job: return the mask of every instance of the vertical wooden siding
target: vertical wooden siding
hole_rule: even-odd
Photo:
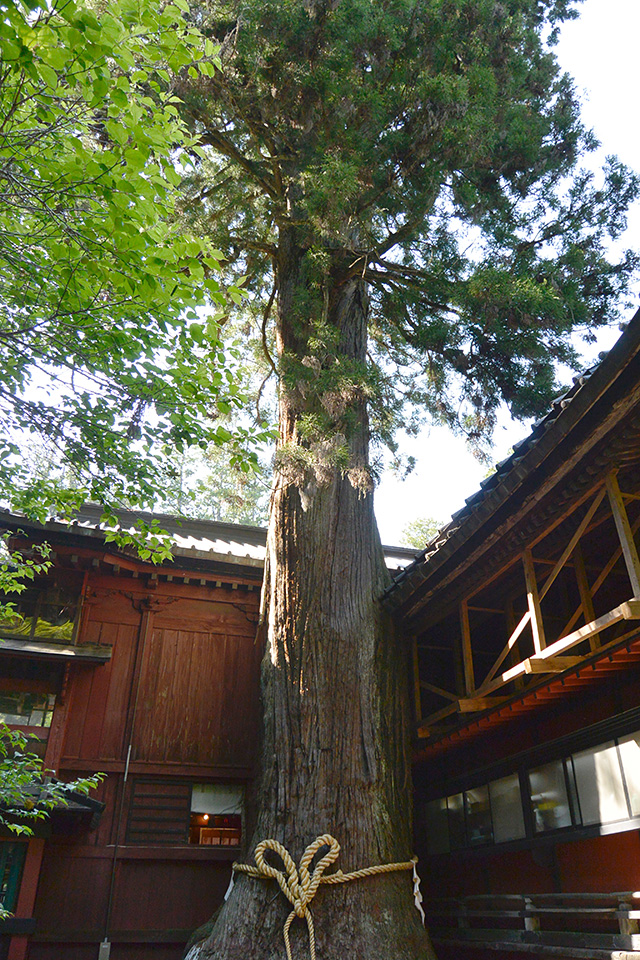
[[[133,733],[132,761],[213,766],[251,766],[258,723],[260,650],[255,643],[255,613],[257,594],[239,603],[238,592],[217,588],[210,599],[165,595],[158,599],[158,610],[152,612],[152,628],[146,638],[139,680],[134,690],[133,676],[137,645],[141,642],[141,606],[146,598],[126,596],[127,591],[96,590],[80,641],[113,645],[112,659],[104,666],[76,668],[62,767],[71,760],[124,760],[126,754],[125,733],[126,720],[137,694],[136,717]]]
[[[255,626],[244,611],[235,607],[229,601],[213,602],[179,599],[154,616],[154,628],[148,640],[142,665],[136,727],[134,732],[132,759],[157,762],[246,766],[252,763],[257,721],[259,651],[255,643]]]

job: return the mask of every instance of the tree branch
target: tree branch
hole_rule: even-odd
[[[248,158],[226,137],[220,131],[207,129],[199,141],[203,144],[211,146],[230,159],[234,160],[253,180],[265,192],[273,199],[278,199],[278,192],[274,183],[264,172],[259,169],[258,165]]]

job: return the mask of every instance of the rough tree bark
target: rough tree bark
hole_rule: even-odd
[[[314,367],[308,344],[309,328],[300,315],[304,289],[304,252],[292,230],[281,236],[278,265],[278,349],[283,372],[280,381],[280,450],[290,450],[276,476],[268,538],[268,573],[266,578],[267,632],[262,678],[264,725],[255,829],[246,849],[250,863],[256,842],[272,836],[286,845],[297,864],[306,846],[322,833],[331,832],[343,847],[334,868],[347,872],[369,865],[408,860],[412,856],[411,787],[408,747],[408,699],[405,654],[378,602],[388,578],[373,512],[373,499],[368,480],[368,424],[363,390],[341,398],[350,407],[351,425],[347,438],[348,469],[332,463],[330,457],[315,470],[295,468],[295,449],[302,443],[300,418],[318,398],[309,399],[309,386],[286,372],[287,355]],[[411,872],[398,872],[319,889],[312,906],[319,960],[425,960],[434,956],[412,897]],[[285,955],[282,928],[290,907],[275,883],[236,875],[236,886],[207,939],[188,953],[189,960],[281,960]],[[337,333],[337,352],[349,360],[364,361],[367,341],[367,292],[359,277],[332,285],[328,276],[325,291],[325,319]],[[290,933],[295,960],[309,957],[306,923],[296,920]]]

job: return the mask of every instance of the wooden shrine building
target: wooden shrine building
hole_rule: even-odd
[[[421,858],[428,921],[439,958],[581,957],[587,960],[640,958],[640,559],[640,312],[607,356],[572,387],[418,557],[399,576],[385,596],[413,647],[416,750],[414,774],[417,852]]]
[[[246,824],[245,798],[254,776],[259,719],[259,667],[262,651],[256,640],[265,538],[263,528],[155,516],[174,537],[174,562],[156,567],[116,548],[99,528],[100,510],[86,506],[71,526],[53,521],[41,525],[0,512],[0,528],[10,535],[12,546],[28,556],[41,541],[51,545],[52,569],[19,596],[11,595],[24,619],[0,622],[0,720],[35,737],[30,746],[61,781],[101,771],[108,776],[91,798],[73,797],[68,808],[55,810],[29,841],[5,832],[0,837],[0,901],[14,916],[0,923],[0,960],[151,960],[178,960],[192,931],[208,919],[223,899]],[[413,558],[413,550],[386,548],[388,562],[394,572]],[[124,515],[121,522],[133,526],[138,515]]]
[[[430,928],[441,960],[510,960],[530,956],[617,960],[640,957],[640,313],[603,361],[575,384],[417,558],[412,550],[386,548],[389,567],[403,567],[384,598],[413,650],[416,844]],[[24,553],[45,541],[52,549],[52,569],[16,599],[23,619],[0,622],[0,720],[35,735],[34,748],[62,781],[102,770],[108,776],[91,798],[73,797],[68,808],[56,810],[30,840],[5,834],[0,837],[0,900],[15,916],[0,923],[0,960],[177,960],[190,934],[221,903],[246,824],[258,733],[260,644],[256,642],[265,531],[240,525],[156,518],[174,537],[174,562],[155,567],[110,544],[99,526],[100,511],[87,506],[70,527],[53,521],[41,525],[0,512],[0,527]]]

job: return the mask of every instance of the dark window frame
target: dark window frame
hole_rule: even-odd
[[[442,856],[479,854],[491,850],[508,850],[527,849],[534,845],[554,843],[612,834],[640,828],[640,815],[633,815],[630,795],[620,748],[620,740],[637,731],[631,730],[625,724],[616,735],[609,735],[604,741],[592,743],[586,748],[581,744],[571,753],[560,756],[554,755],[547,759],[537,756],[535,765],[520,762],[516,769],[501,770],[501,776],[479,781],[477,777],[463,786],[459,780],[454,781],[456,788],[438,796],[425,798],[424,805],[446,799],[448,809],[448,797],[461,795],[464,820],[464,844],[454,846],[451,842],[450,820],[448,818],[449,832],[449,848],[447,852],[429,854],[435,857]],[[627,807],[627,817],[605,823],[584,824],[581,809],[573,758],[573,754],[607,744],[612,741],[615,749]],[[492,840],[472,843],[469,837],[466,792],[488,786],[493,780],[510,775],[518,774],[521,803],[525,828],[525,838],[508,841],[496,841],[490,790],[488,788],[489,808],[491,820]],[[564,782],[571,824],[544,830],[535,829],[530,777],[530,772],[548,763],[560,763]]]

